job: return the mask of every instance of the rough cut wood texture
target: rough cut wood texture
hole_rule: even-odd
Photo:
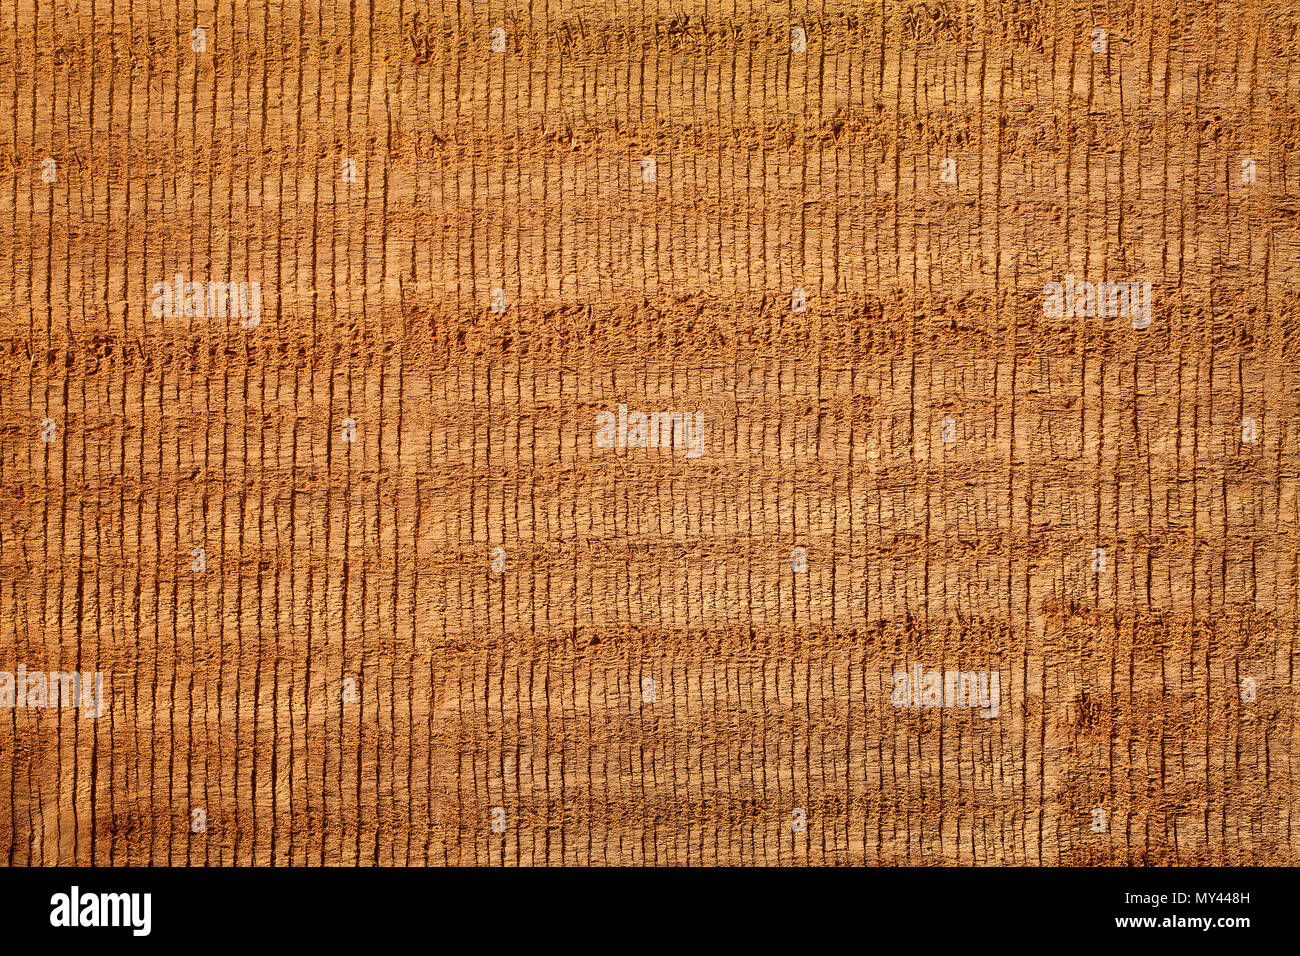
[[[1296,623],[1300,608],[1300,162],[1300,11],[1286,3],[1063,2],[773,3],[398,0],[276,3],[2,0],[0,26],[0,670],[104,672],[104,710],[0,708],[0,851],[9,864],[1300,863]],[[998,675],[997,716],[966,708],[894,706],[894,675],[917,667]],[[1149,328],[1117,315],[1050,316],[1044,286],[1072,280],[1152,283]],[[599,413],[693,412],[702,449],[600,447]],[[259,283],[243,317],[158,300],[178,273],[184,283]]]

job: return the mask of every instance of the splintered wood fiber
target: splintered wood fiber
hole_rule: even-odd
[[[9,865],[78,864],[1255,864],[1300,862],[1296,626],[1300,608],[1300,9],[1293,3],[1039,0],[841,2],[510,0],[0,0],[0,853]]]

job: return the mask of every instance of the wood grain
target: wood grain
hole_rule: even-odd
[[[0,852],[9,864],[1255,864],[1300,862],[1296,624],[1300,603],[1300,303],[1300,9],[1259,2],[642,2],[6,0],[0,3],[0,670],[104,672],[106,713],[0,706]],[[1000,711],[893,706],[892,675],[913,667],[998,673]],[[596,416],[619,408],[702,414],[704,450],[599,447]],[[1048,316],[1043,287],[1066,279],[1152,283],[1150,327],[1117,316]],[[157,283],[259,283],[259,321],[155,308]]]

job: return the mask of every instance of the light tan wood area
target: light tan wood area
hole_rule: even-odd
[[[1300,312],[1300,11],[1286,3],[836,2],[226,2],[11,0],[0,7],[0,853],[8,864],[1254,864],[1299,862],[1296,628],[1300,597]],[[101,710],[63,692],[69,673],[102,677]]]

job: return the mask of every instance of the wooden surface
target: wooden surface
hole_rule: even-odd
[[[1300,11],[1283,3],[757,3],[208,2],[0,2],[0,670],[102,671],[106,712],[0,707],[0,858],[11,864],[1300,863],[1296,624],[1300,598],[1300,399],[1296,379],[1300,255]],[[917,667],[998,674],[999,713],[893,705],[893,675]],[[1043,287],[1066,278],[1152,283],[1150,327],[1117,316],[1048,316]],[[599,447],[597,415],[619,409],[700,414],[703,450]],[[260,283],[258,322],[154,307],[157,285],[180,273],[184,282]]]

